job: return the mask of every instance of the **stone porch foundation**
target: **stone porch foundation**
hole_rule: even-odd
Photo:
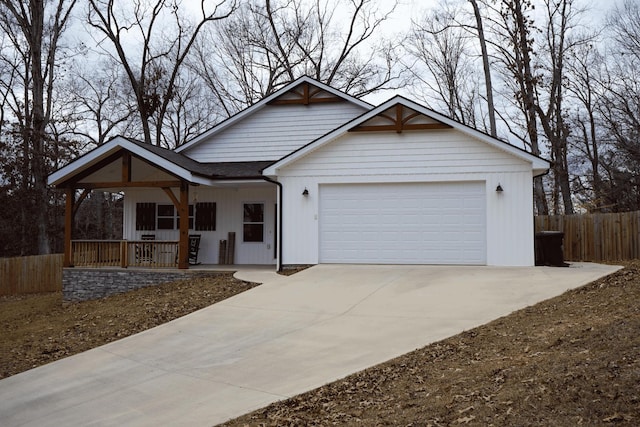
[[[215,275],[215,272],[207,271],[181,270],[156,270],[101,268],[64,268],[62,280],[63,298],[64,302],[76,302],[100,298],[137,289],[148,286],[152,286],[191,278]]]

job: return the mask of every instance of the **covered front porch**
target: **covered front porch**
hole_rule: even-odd
[[[57,171],[49,177],[49,183],[66,191],[64,267],[106,268],[187,269],[196,265],[226,265],[230,264],[279,266],[279,185],[262,176],[261,171],[269,162],[200,163],[169,150],[118,137]],[[123,227],[122,238],[117,240],[79,240],[73,238],[74,218],[80,204],[92,190],[123,193]]]

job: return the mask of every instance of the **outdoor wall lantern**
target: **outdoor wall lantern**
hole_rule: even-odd
[[[499,183],[496,188],[496,192],[498,193],[502,193],[504,191],[500,183]]]
[[[307,188],[305,187],[304,191],[302,193],[303,196],[306,197],[309,195],[309,192]]]

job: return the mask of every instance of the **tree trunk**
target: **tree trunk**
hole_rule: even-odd
[[[37,234],[38,254],[50,254],[47,211],[49,207],[48,202],[48,195],[46,179],[47,173],[45,167],[45,134],[46,122],[44,106],[44,78],[42,68],[42,52],[44,24],[44,5],[42,0],[31,0],[29,5],[31,14],[31,31],[26,33],[30,38],[29,42],[31,49],[32,107],[33,119],[30,137],[32,152],[32,171],[34,182],[34,211]]]
[[[469,0],[473,7],[481,50],[486,90],[487,103],[490,125],[490,132],[493,137],[497,137],[495,110],[493,98],[492,81],[488,54],[484,32],[481,14],[476,0]]]
[[[531,59],[528,32],[526,21],[522,9],[522,4],[520,0],[516,0],[513,4],[513,9],[516,28],[516,49],[519,49],[521,56],[521,65],[523,71],[522,78],[523,97],[527,126],[527,132],[530,139],[532,154],[536,155],[540,155],[538,136],[534,78],[531,66]],[[539,177],[534,180],[534,196],[537,213],[541,215],[547,215],[549,211],[545,192],[542,177]]]

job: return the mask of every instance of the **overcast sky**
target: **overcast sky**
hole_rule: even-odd
[[[391,35],[395,33],[405,33],[409,30],[412,19],[416,20],[429,9],[436,7],[444,1],[460,3],[466,3],[468,0],[399,0],[399,4],[393,16],[384,26],[384,31]],[[576,6],[585,8],[586,12],[583,17],[584,20],[593,22],[593,27],[596,28],[601,26],[609,11],[616,5],[620,4],[625,0],[577,0]],[[389,91],[382,91],[367,96],[363,99],[373,104],[378,104],[385,101],[395,95],[400,94],[411,98],[411,94],[400,90],[393,90]],[[375,0],[383,7],[391,2],[389,0]],[[542,4],[542,0],[534,0],[534,4]],[[630,0],[633,1],[640,2],[640,0]]]

